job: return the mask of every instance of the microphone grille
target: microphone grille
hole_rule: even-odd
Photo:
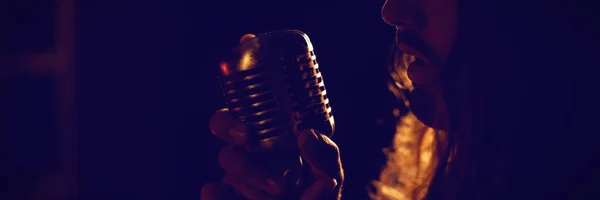
[[[334,131],[334,126],[333,117],[330,104],[322,74],[319,68],[314,51],[310,49],[306,49],[311,51],[305,51],[292,58],[293,60],[285,61],[284,69],[289,77],[286,77],[286,80],[290,80],[290,92],[294,114],[295,130],[300,130],[308,128],[313,128],[326,135],[332,135]]]
[[[222,76],[221,79],[222,88],[231,114],[242,122],[253,128],[259,139],[265,139],[274,136],[283,134],[285,131],[284,123],[280,120],[281,111],[276,95],[267,83],[268,75],[260,70],[260,68],[255,68],[244,71],[240,71],[234,76]]]
[[[221,64],[220,79],[223,91],[231,113],[241,121],[253,129],[255,138],[269,144],[266,139],[275,140],[276,136],[286,135],[286,133],[296,133],[303,129],[312,128],[324,134],[331,136],[334,130],[333,118],[322,75],[320,71],[312,45],[306,34],[295,30],[287,30],[267,33],[246,41],[234,49],[232,56],[228,61]]]

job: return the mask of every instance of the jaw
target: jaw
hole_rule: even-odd
[[[416,87],[408,96],[409,104],[410,109],[413,113],[421,122],[430,127],[435,129],[442,130],[447,130],[449,127],[449,121],[447,109],[443,96],[443,92],[441,89],[426,87]]]

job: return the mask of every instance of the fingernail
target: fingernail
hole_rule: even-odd
[[[274,180],[270,179],[266,179],[266,182],[269,188],[271,188],[271,192],[276,195],[282,193],[283,189],[283,184],[281,182]]]
[[[318,142],[322,144],[335,145],[335,143],[328,137],[324,136],[324,135],[317,132],[313,130],[311,130],[312,134],[316,137],[316,141],[320,141]]]
[[[311,130],[314,135],[316,136],[319,141],[323,141],[326,139],[324,139],[322,134],[315,132],[317,131]]]
[[[231,128],[230,130],[230,134],[232,138],[236,144],[242,144],[246,142],[247,133],[247,129],[244,124],[239,124],[235,123]]]
[[[270,179],[266,179],[267,184],[271,187],[277,187],[278,185],[275,181]]]
[[[230,133],[231,137],[235,144],[240,144],[244,143],[244,138],[243,140],[244,135],[243,133],[237,130],[231,130]]]
[[[317,141],[321,140],[318,135],[314,130],[310,129],[308,130],[303,130],[303,131],[300,135],[299,141],[301,146],[308,145],[310,145]]]

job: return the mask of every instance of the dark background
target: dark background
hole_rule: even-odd
[[[333,138],[339,145],[347,176],[344,187],[345,199],[366,199],[368,187],[385,161],[382,150],[391,140],[391,128],[376,124],[378,119],[391,115],[391,108],[382,103],[389,95],[386,90],[385,79],[387,52],[392,42],[394,30],[380,19],[380,9],[384,1],[333,1],[329,0],[275,1],[204,1],[182,0],[124,1],[13,0],[2,2],[3,9],[0,54],[2,69],[11,69],[1,76],[2,111],[3,155],[8,167],[4,172],[7,199],[37,199],[47,199],[46,192],[54,190],[78,195],[79,199],[93,200],[142,199],[198,199],[203,183],[220,180],[223,173],[217,162],[218,150],[225,145],[209,132],[208,123],[213,112],[224,105],[218,89],[216,76],[219,62],[245,33],[258,33],[282,29],[297,29],[309,34],[322,68],[336,121],[337,132]],[[19,70],[29,65],[20,62],[24,56],[54,51],[66,42],[57,40],[57,29],[71,29],[73,50],[69,56],[72,61],[71,85],[75,90],[71,104],[61,104],[61,82],[67,75],[53,72],[39,73],[35,70]],[[75,109],[77,123],[70,123],[77,130],[71,135],[61,134],[58,122],[65,107]],[[75,182],[59,181],[42,183],[51,175],[65,169],[65,162],[76,168]],[[65,17],[73,23],[68,26],[57,26],[57,22],[65,19],[64,11],[58,8],[71,5],[73,15]],[[76,141],[76,148],[60,151],[64,141]],[[74,160],[61,159],[65,153],[78,153]],[[41,62],[43,66],[61,65]]]
[[[81,199],[198,199],[201,186],[208,181],[218,181],[222,174],[217,162],[218,151],[224,145],[209,132],[208,123],[212,113],[223,105],[216,80],[219,59],[235,46],[242,35],[280,29],[298,29],[307,33],[313,42],[325,79],[339,129],[334,139],[340,146],[346,172],[345,196],[349,199],[365,199],[368,185],[383,163],[382,143],[374,139],[365,141],[364,137],[386,134],[377,128],[376,119],[385,112],[380,106],[386,87],[383,81],[387,51],[392,41],[393,29],[384,24],[379,13],[383,1],[326,1],[320,0],[298,1],[191,1],[184,0],[162,1],[94,1],[79,3],[77,53],[81,101],[80,110],[85,116],[81,121],[80,141]]]
[[[130,1],[16,0],[0,1],[0,145],[0,199],[111,200],[198,199],[203,184],[219,180],[223,173],[217,163],[217,153],[224,144],[209,132],[208,123],[213,112],[224,105],[218,90],[216,77],[218,64],[244,33],[258,33],[281,29],[300,29],[310,36],[324,76],[336,121],[337,132],[333,138],[340,148],[345,171],[344,199],[367,199],[367,187],[377,175],[385,160],[382,151],[392,140],[393,121],[386,121],[380,126],[377,121],[391,116],[393,105],[385,84],[387,51],[392,42],[393,28],[383,24],[379,12],[384,0],[366,1],[301,0],[221,1],[173,0]],[[579,14],[579,18],[569,18],[572,26],[573,30],[593,29],[595,9],[571,2],[565,11]],[[588,127],[597,118],[591,117],[577,127],[579,132],[589,132]],[[588,73],[589,78],[576,80],[583,85],[593,86],[596,73]],[[581,31],[580,35],[593,38],[594,34]],[[591,90],[577,88],[577,93],[587,93]],[[589,107],[578,104],[578,109],[588,111]],[[556,51],[574,51],[569,48]]]

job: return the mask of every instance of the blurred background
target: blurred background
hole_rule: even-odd
[[[382,119],[392,115],[391,104],[382,104],[382,99],[390,98],[385,83],[387,53],[393,38],[393,28],[383,24],[379,12],[384,0],[364,1],[304,0],[212,1],[177,0],[129,1],[106,0],[102,1],[58,0],[2,0],[0,4],[0,61],[0,133],[2,170],[0,199],[107,200],[199,199],[200,189],[207,182],[219,180],[223,173],[217,162],[218,151],[224,144],[211,134],[208,128],[209,119],[215,110],[224,106],[217,84],[217,67],[220,60],[235,45],[243,34],[283,29],[299,29],[310,35],[324,75],[337,125],[337,131],[333,139],[339,144],[347,176],[344,187],[344,199],[366,199],[368,187],[384,163],[384,156],[381,149],[389,144],[393,124]]]

